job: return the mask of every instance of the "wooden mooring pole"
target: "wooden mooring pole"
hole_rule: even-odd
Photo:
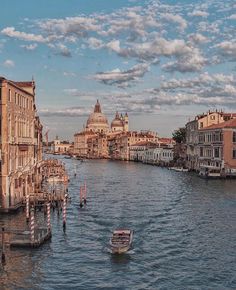
[[[3,266],[6,262],[5,251],[4,242],[5,244],[4,239],[4,230],[5,230],[3,226],[2,229],[2,250],[1,261]]]
[[[49,234],[51,232],[51,228],[50,213],[50,208],[51,206],[49,201],[47,204],[47,229]]]
[[[65,233],[66,227],[66,199],[64,196],[63,203],[63,230]]]
[[[81,185],[80,190],[80,208],[84,207],[83,206],[83,188]]]
[[[84,194],[83,192],[84,203],[86,206],[87,201],[86,197],[87,193],[87,187],[86,182],[85,180],[84,187]]]
[[[30,232],[31,240],[31,244],[33,247],[35,240],[35,222],[34,211],[34,207],[31,208],[30,217]]]
[[[26,220],[28,224],[29,221],[29,196],[27,193],[26,198]]]

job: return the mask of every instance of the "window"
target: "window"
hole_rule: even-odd
[[[200,128],[203,128],[203,122],[200,122]]]
[[[236,143],[236,131],[233,131],[233,143]]]
[[[11,102],[11,90],[9,88],[8,95],[8,101]]]
[[[0,101],[2,97],[2,87],[0,87]]]
[[[215,120],[215,116],[213,115],[211,116],[210,117],[211,120]]]
[[[215,158],[219,158],[219,147],[215,147],[217,148],[214,148],[214,156]]]
[[[200,147],[200,157],[203,157],[203,147]]]
[[[234,153],[232,155],[233,159],[236,159],[236,148],[234,148],[232,153]]]

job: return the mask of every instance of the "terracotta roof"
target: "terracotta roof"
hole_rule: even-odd
[[[214,124],[204,128],[200,129],[200,131],[205,130],[217,129],[228,128],[236,128],[236,118],[229,120],[228,121],[217,124]]]
[[[96,133],[89,131],[84,131],[74,134],[74,136],[85,135],[98,135]]]
[[[34,82],[30,81],[19,82],[11,81],[12,82],[16,84],[17,86],[22,87],[32,87],[34,84]]]
[[[149,146],[152,147],[150,146],[157,147],[159,146],[159,144],[148,141],[141,141],[139,142],[138,142],[134,144],[130,145],[133,146]]]
[[[159,142],[162,143],[175,143],[175,141],[171,138],[159,138]]]
[[[234,117],[235,118],[236,117],[236,113],[223,113],[223,116],[228,116],[233,118]]]

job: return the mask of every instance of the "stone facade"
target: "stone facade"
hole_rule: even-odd
[[[231,119],[231,120],[218,124],[209,126],[205,128],[199,129],[199,140],[197,150],[199,158],[198,166],[198,170],[202,167],[206,167],[219,169],[219,172],[223,175],[236,175],[236,119]]]
[[[87,157],[88,155],[88,139],[90,139],[92,137],[96,137],[97,134],[91,131],[82,131],[84,132],[76,133],[74,136],[74,154],[80,157]]]
[[[210,111],[205,114],[199,115],[196,116],[194,120],[190,121],[186,124],[186,167],[191,170],[197,170],[199,166],[198,158],[199,154],[197,147],[199,138],[199,130],[215,124],[219,124],[236,117],[236,114],[232,114],[221,112],[216,111],[212,112]]]
[[[115,135],[111,141],[112,145],[113,146],[109,146],[110,150],[110,156],[112,159],[125,160],[130,160],[130,147],[134,144],[138,143],[139,142],[158,142],[158,137],[156,133],[149,131],[143,131],[139,132],[133,131],[127,131],[129,132],[125,132]]]
[[[173,144],[169,145],[158,142],[159,143],[145,142],[141,142],[131,145],[130,150],[130,160],[149,164],[162,165],[170,165],[170,164],[173,160]]]
[[[40,164],[42,160],[42,126],[36,112],[35,99],[35,85],[34,81],[30,82],[16,82],[0,77],[0,97],[1,101],[0,106],[1,121],[0,128],[1,143],[0,144],[1,153],[0,192],[0,205],[2,209],[7,209],[15,207],[20,204],[27,194],[33,194],[36,188],[38,188],[41,181],[40,170]]]
[[[53,140],[52,145],[52,152],[58,154],[69,154],[71,151],[71,145],[69,141],[63,141],[59,140],[58,136],[57,135],[55,140]]]

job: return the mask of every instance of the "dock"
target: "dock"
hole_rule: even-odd
[[[7,245],[8,247],[13,248],[37,248],[44,244],[46,242],[50,240],[51,240],[52,235],[51,230],[45,227],[36,227],[34,231],[34,237],[32,240],[32,234],[31,230],[27,229],[7,229],[3,231],[5,232],[0,232],[1,242],[1,244]],[[4,238],[3,236],[4,233]]]

